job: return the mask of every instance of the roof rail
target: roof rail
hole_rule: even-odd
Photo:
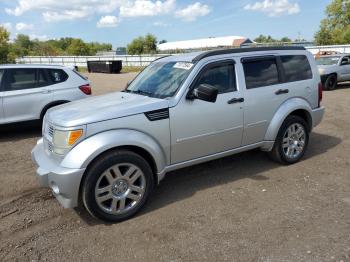
[[[306,50],[305,47],[297,46],[273,46],[269,47],[263,47],[243,48],[223,49],[216,50],[204,52],[197,56],[192,59],[193,63],[197,62],[205,58],[212,56],[228,54],[241,53],[252,52],[265,51],[286,50]]]

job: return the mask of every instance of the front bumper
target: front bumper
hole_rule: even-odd
[[[52,158],[46,153],[43,142],[43,139],[40,139],[37,144],[34,148],[31,153],[33,162],[38,166],[36,173],[41,186],[51,188],[54,195],[60,203],[60,204],[66,208],[72,208],[78,206],[79,191],[80,183],[83,175],[86,169],[74,169],[62,167],[59,163]]]
[[[320,107],[312,110],[312,126],[315,127],[318,125],[319,125],[323,118],[325,112],[325,108],[322,106]]]

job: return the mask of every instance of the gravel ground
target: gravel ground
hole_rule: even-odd
[[[36,125],[21,125],[2,127],[0,135],[0,261],[209,261],[350,261],[350,88],[346,84],[334,92],[325,92],[324,104],[327,110],[324,122],[312,132],[309,148],[303,161],[295,165],[286,167],[270,162],[265,153],[255,150],[170,173],[156,190],[151,200],[137,217],[119,224],[105,224],[90,217],[82,210],[63,209],[47,189],[40,188],[35,175],[35,168],[30,159],[30,152],[40,135],[40,128]],[[107,75],[101,74],[89,74],[96,95],[122,89],[136,74]]]

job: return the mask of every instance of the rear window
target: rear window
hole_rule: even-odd
[[[249,89],[279,84],[279,77],[276,60],[275,58],[266,58],[252,61],[247,61],[243,63],[244,70],[246,83],[246,88]]]
[[[67,80],[68,79],[68,75],[67,74],[64,70],[58,69],[48,69],[47,71],[51,81],[55,84],[63,82]]]
[[[300,81],[303,80],[312,79],[312,72],[311,67],[308,60],[306,56],[302,55],[291,55],[287,56],[281,56],[281,59],[285,74],[285,81],[288,82]]]

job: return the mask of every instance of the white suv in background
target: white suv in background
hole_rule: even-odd
[[[0,124],[4,124],[25,121],[42,119],[48,109],[52,107],[72,101],[88,97],[91,93],[90,82],[83,76],[74,70],[62,66],[42,65],[0,65]]]

